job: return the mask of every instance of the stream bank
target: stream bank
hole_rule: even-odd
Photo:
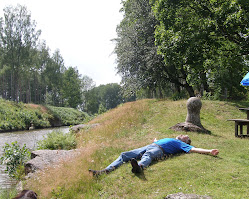
[[[21,146],[25,145],[26,143],[26,147],[33,151],[37,146],[37,142],[42,139],[49,133],[56,130],[57,131],[61,131],[65,133],[69,132],[69,127],[67,126],[63,126],[65,127],[48,128],[44,129],[39,129],[20,131],[10,132],[4,133],[0,133],[0,156],[2,155],[3,151],[3,147],[6,143],[10,144],[13,142],[17,141],[17,143]],[[0,165],[0,189],[8,189],[12,187],[12,186],[16,184],[16,181],[11,179],[4,171],[5,169],[5,165]]]

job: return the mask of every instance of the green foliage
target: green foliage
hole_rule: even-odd
[[[102,85],[101,85],[90,90],[84,93],[85,99],[84,108],[83,106],[84,110],[85,111],[91,114],[94,114],[99,112],[99,110],[108,110],[114,108],[118,105],[123,102],[123,98],[121,94],[121,86],[115,83],[112,84]]]
[[[53,131],[50,133],[46,135],[48,136],[44,139],[40,141],[38,141],[38,149],[42,149],[59,150],[66,150],[75,149],[77,145],[76,136],[74,133],[68,132],[70,133],[65,133],[58,131]]]
[[[17,5],[16,7],[8,6],[4,9],[4,17],[0,19],[0,78],[1,82],[0,87],[1,98],[18,102],[30,103],[32,102],[38,104],[44,103],[54,106],[66,106],[75,108],[82,103],[82,91],[86,85],[84,86],[76,68],[69,67],[68,70],[64,64],[64,60],[58,48],[52,54],[45,41],[38,43],[41,30],[36,30],[36,22],[32,20],[30,13],[25,6]],[[8,128],[8,124],[4,124],[5,128]]]
[[[62,125],[68,126],[82,123],[88,115],[85,113],[72,108],[56,107],[51,106],[45,107],[41,105],[35,105],[29,104],[29,105],[21,103],[12,102],[0,99],[0,131],[22,130],[29,129],[32,123],[36,128],[44,128],[49,127],[53,125],[52,121],[56,118],[60,121]]]
[[[8,145],[7,142],[3,148],[3,154],[0,160],[1,164],[5,164],[6,166],[6,171],[10,177],[20,180],[24,175],[24,163],[28,160],[30,159],[30,153],[26,147],[26,145],[25,145],[22,147],[21,147],[16,143],[18,142],[14,142]]]
[[[100,104],[98,112],[98,114],[101,114],[107,111],[103,104]]]
[[[49,118],[52,116],[47,113],[35,108],[31,108],[22,103],[17,103],[8,101],[1,99],[0,100],[0,131],[19,130],[24,130],[29,128],[31,124],[33,124],[38,128],[50,127]]]
[[[183,99],[186,99],[187,97],[187,96],[186,92],[182,91],[181,92],[177,92],[172,95],[171,98],[171,99],[175,101]]]
[[[14,189],[3,189],[1,190],[0,188],[0,198],[3,199],[8,199],[13,198],[18,194],[17,190],[13,188]]]
[[[155,92],[158,87],[162,89],[166,88],[165,84],[168,77],[167,73],[164,69],[164,64],[163,60],[161,56],[157,54],[157,50],[155,43],[154,33],[156,25],[158,25],[158,22],[155,18],[150,5],[149,0],[125,0],[127,1],[122,1],[123,5],[122,10],[124,18],[123,19],[117,28],[117,34],[119,38],[115,39],[116,43],[115,51],[114,51],[117,55],[117,68],[118,72],[122,77],[122,79],[124,94],[127,97],[133,96],[136,92],[142,89],[149,89],[151,94],[152,90]]]
[[[52,115],[53,115],[53,118],[57,118],[61,121],[62,125],[66,125],[66,126],[78,124],[82,123],[87,116],[88,115],[84,112],[82,112],[72,108],[61,107],[47,106],[47,107]]]
[[[57,189],[54,189],[52,192],[52,198],[64,198],[65,197],[64,193],[65,189],[62,187],[57,187]]]
[[[82,104],[82,83],[77,68],[70,67],[65,71],[63,79],[62,92],[64,102],[63,102],[65,105],[66,106],[74,108],[78,108],[76,107]]]
[[[22,98],[22,94],[18,96],[17,94],[21,87],[24,87],[21,89],[27,91],[26,85],[29,85],[30,80],[29,79],[30,69],[28,66],[30,63],[30,59],[32,61],[33,49],[37,44],[41,31],[36,29],[36,23],[31,20],[31,16],[26,7],[24,6],[18,5],[15,7],[9,6],[4,9],[4,19],[0,18],[1,21],[0,26],[0,47],[2,51],[0,69],[4,68],[4,70],[0,76],[4,81],[1,84],[0,88],[3,94],[3,97],[7,97],[6,95],[13,100],[18,101],[18,98]]]
[[[227,88],[227,97],[231,99],[242,99],[245,95],[245,89],[240,86],[240,82],[246,72],[249,68],[247,63],[248,47],[248,13],[249,5],[244,3],[244,1],[232,1],[234,0],[222,1],[217,0],[211,1],[205,1],[201,2],[193,0],[186,1],[182,0],[177,1],[165,0],[160,1],[156,0],[153,7],[156,16],[160,23],[157,27],[155,34],[156,42],[158,48],[158,52],[164,57],[165,67],[170,68],[175,67],[175,74],[180,74],[179,78],[184,78],[189,85],[198,90],[202,87],[206,92],[210,92],[214,95],[219,96],[219,100],[224,95],[223,91]]]

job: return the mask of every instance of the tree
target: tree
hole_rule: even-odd
[[[137,90],[148,88],[155,91],[156,88],[158,87],[162,88],[164,83],[163,79],[164,74],[160,71],[164,64],[161,56],[158,56],[156,47],[154,43],[154,36],[155,26],[157,22],[152,12],[151,7],[148,0],[128,0],[126,1],[122,1],[123,5],[122,11],[124,12],[124,18],[121,22],[117,28],[117,32],[118,38],[114,40],[116,41],[115,53],[117,54],[118,72],[122,77],[122,81],[126,96],[131,96],[135,94]]]
[[[81,91],[82,85],[81,78],[79,73],[76,67],[75,68],[71,67],[69,67],[69,68],[65,70],[65,72],[63,76],[62,89],[62,96],[64,100],[64,105],[67,106],[74,108],[77,108],[81,103],[82,105],[82,89]]]
[[[50,104],[56,106],[62,106],[63,104],[63,99],[61,95],[62,85],[63,74],[65,71],[64,60],[60,53],[59,49],[57,49],[53,54],[53,55],[45,69],[44,73],[46,77],[46,81],[47,87],[46,94],[49,100],[51,101],[46,101]]]
[[[107,110],[117,107],[117,105],[118,105],[123,102],[123,98],[121,96],[121,86],[115,83],[111,83],[113,84],[101,85],[96,88],[98,93],[99,99],[99,103],[103,105]]]
[[[133,95],[142,90],[149,91],[142,93],[147,93],[147,97],[152,97],[156,96],[161,98],[174,90],[180,93],[181,88],[185,88],[188,92],[190,96],[194,96],[194,90],[187,80],[187,72],[184,68],[178,69],[178,63],[172,62],[173,63],[166,62],[163,55],[157,53],[158,49],[155,43],[155,36],[154,38],[155,28],[159,25],[159,21],[155,17],[149,0],[127,0],[123,2],[123,6],[122,10],[124,13],[124,18],[117,29],[118,37],[116,40],[116,45],[115,52],[117,55],[118,73],[121,73],[123,86],[126,95]]]
[[[238,83],[242,79],[244,71],[249,69],[245,61],[248,50],[248,12],[249,4],[244,1],[238,1],[230,0],[226,1],[212,0],[206,0],[202,1],[196,0],[191,0],[187,1],[181,0],[176,1],[166,0],[156,0],[154,6],[154,12],[157,18],[160,23],[157,27],[155,35],[159,53],[163,56],[166,66],[175,66],[177,72],[182,74],[189,85],[193,85],[195,89],[200,90],[201,87],[208,92],[210,91],[217,92],[221,95],[224,88],[229,88],[228,94],[230,98],[243,95],[244,90]]]
[[[83,110],[91,114],[94,114],[99,112],[103,113],[103,110],[108,110],[114,108],[121,103],[123,103],[123,99],[121,93],[121,86],[115,83],[111,84],[103,85],[101,85],[90,90],[84,93],[84,96],[85,100]]]
[[[83,86],[82,90],[84,91],[82,92],[88,91],[94,88],[95,86],[95,82],[89,77],[85,75],[85,76],[82,77]]]
[[[15,8],[11,6],[4,8],[4,19],[1,18],[0,23],[0,42],[3,55],[2,56],[2,61],[1,65],[2,73],[2,79],[9,89],[5,91],[5,95],[10,99],[15,101],[19,101],[21,94],[21,88],[23,83],[24,83],[20,77],[22,72],[27,71],[26,68],[29,63],[31,54],[30,56],[31,49],[35,47],[41,32],[40,30],[36,30],[36,25],[35,21],[31,21],[31,16],[26,7],[19,5]],[[5,82],[7,79],[8,83]]]

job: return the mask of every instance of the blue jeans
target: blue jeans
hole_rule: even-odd
[[[148,166],[149,166],[152,161],[153,160],[157,158],[161,158],[164,156],[163,151],[157,146],[152,144],[144,147],[121,153],[121,155],[113,162],[107,167],[105,168],[108,170],[113,170],[117,168],[122,165],[122,164],[127,162],[134,158],[137,159],[141,159],[138,163],[138,165],[143,167],[144,168]]]

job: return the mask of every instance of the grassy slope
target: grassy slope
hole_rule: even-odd
[[[70,108],[49,106],[47,107],[41,105],[31,104],[18,103],[1,99],[0,100],[0,132],[4,131],[19,130],[24,130],[29,128],[32,122],[36,128],[45,128],[51,126],[50,121],[55,119],[60,120],[62,125],[73,125],[78,124],[82,122],[86,116],[83,112]]]
[[[115,171],[108,175],[104,175],[98,178],[93,178],[88,172],[88,168],[101,169],[105,167],[119,156],[120,152],[136,148],[151,143],[154,138],[174,137],[182,132],[174,132],[168,128],[178,123],[185,121],[186,113],[186,100],[178,101],[168,101],[142,100],[135,102],[127,103],[102,115],[90,123],[100,123],[101,125],[94,129],[85,131],[81,133],[80,140],[82,152],[78,158],[64,163],[61,167],[50,169],[43,175],[27,183],[26,188],[31,189],[37,192],[40,198],[108,198],[163,198],[172,193],[182,192],[187,193],[193,193],[201,195],[209,195],[215,198],[248,198],[249,160],[249,150],[248,139],[240,139],[234,137],[234,123],[225,120],[235,118],[246,118],[246,114],[238,110],[238,106],[249,106],[249,103],[239,104],[215,101],[202,101],[203,105],[201,112],[201,120],[204,127],[212,132],[210,135],[191,132],[187,133],[192,139],[192,144],[197,147],[206,148],[217,148],[221,151],[218,157],[213,157],[208,155],[192,154],[181,155],[162,161],[156,162],[144,171],[144,175],[137,176],[132,173],[130,164],[125,164]]]

